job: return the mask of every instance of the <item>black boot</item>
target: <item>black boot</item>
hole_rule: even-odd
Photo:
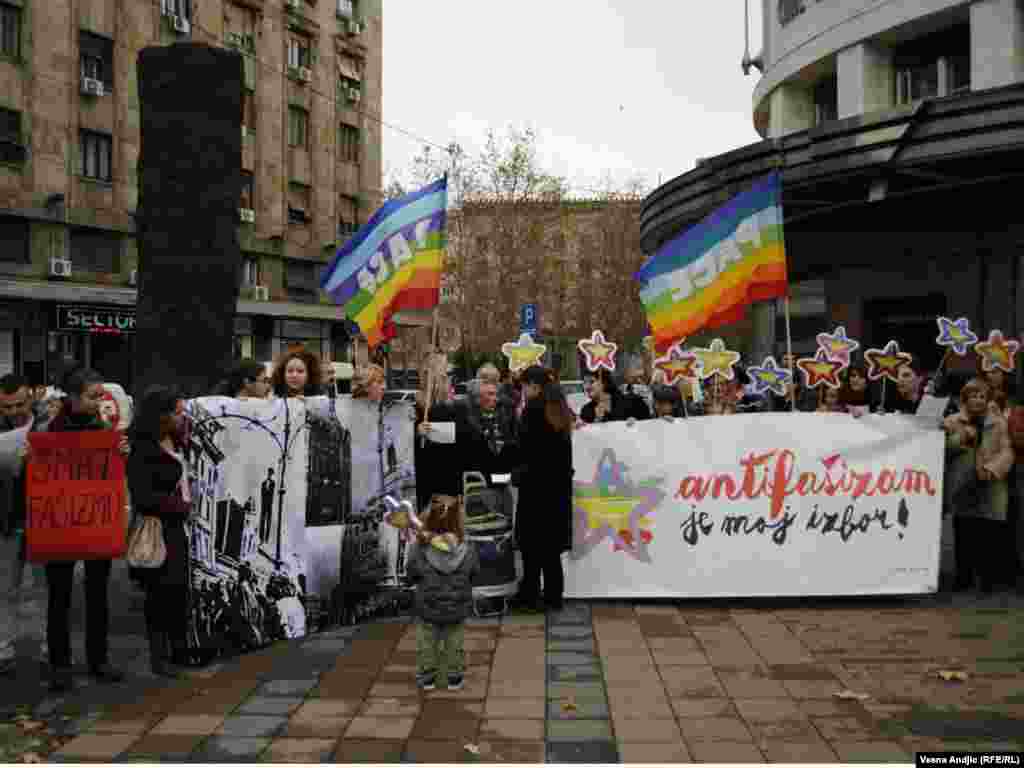
[[[151,666],[151,671],[155,674],[159,676],[175,679],[181,676],[170,666],[166,662],[167,646],[167,636],[163,633],[150,633],[148,637]]]

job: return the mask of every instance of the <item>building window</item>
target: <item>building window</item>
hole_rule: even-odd
[[[83,30],[80,34],[80,61],[81,77],[94,79],[102,82],[106,91],[112,90],[114,84],[113,69],[113,41]]]
[[[346,240],[358,230],[358,201],[353,197],[349,195],[340,195],[338,205],[339,224],[338,231],[338,240]]]
[[[969,52],[944,57],[945,61],[947,85],[947,95],[958,95],[970,91],[970,79],[971,71],[970,56]]]
[[[360,130],[356,127],[342,122],[339,128],[339,158],[343,161],[353,163],[359,163],[360,159]]]
[[[781,25],[786,25],[805,11],[805,0],[778,0],[778,20]]]
[[[17,59],[20,55],[20,41],[21,9],[4,3],[0,3],[0,55]]]
[[[323,266],[317,262],[293,259],[287,259],[285,266],[285,286],[289,293],[295,293],[306,296],[315,296],[319,290],[319,273]]]
[[[247,7],[229,2],[224,4],[224,10],[226,41],[230,45],[251,53],[255,51],[256,16],[254,11]]]
[[[168,16],[175,16],[187,20],[191,20],[191,0],[161,0],[161,4],[162,14]]]
[[[337,5],[337,14],[340,16],[351,19],[356,18],[357,6],[355,0],[338,0]]]
[[[256,122],[255,99],[254,91],[244,88],[242,93],[243,115],[242,124],[248,133],[255,133]]]
[[[309,115],[307,111],[301,108],[290,106],[289,111],[288,142],[291,147],[304,149],[308,149]]]
[[[0,164],[19,165],[23,164],[26,158],[26,149],[21,138],[21,112],[0,108]]]
[[[29,224],[27,219],[11,217],[0,217],[0,262],[26,264],[30,262],[29,247]]]
[[[838,114],[838,98],[837,75],[833,73],[819,80],[814,86],[813,95],[815,111],[815,125],[820,125],[826,122],[837,120]]]
[[[921,99],[946,97],[970,91],[970,25],[962,24],[906,43],[894,50],[893,60],[896,73],[896,103],[908,104]]]
[[[292,183],[289,186],[288,197],[288,221],[292,224],[305,224],[311,221],[310,213],[311,201],[311,188],[302,184]]]
[[[80,174],[84,177],[100,181],[112,182],[111,158],[112,154],[112,139],[110,135],[83,130],[80,133]]]
[[[288,41],[287,58],[288,67],[293,69],[302,67],[311,68],[312,62],[311,47],[309,39],[301,36],[291,36]]]
[[[248,286],[257,286],[261,284],[260,279],[261,278],[259,259],[247,257],[243,259],[243,285]]]
[[[255,209],[254,184],[254,173],[247,171],[242,171],[241,176],[241,190],[239,207],[243,209]]]
[[[121,236],[116,233],[92,230],[74,230],[71,235],[70,247],[72,264],[75,269],[89,272],[106,273],[115,273],[119,272],[121,241]]]
[[[353,220],[349,220],[343,216],[339,219],[338,234],[338,239],[344,241],[351,237],[358,229],[357,223]]]

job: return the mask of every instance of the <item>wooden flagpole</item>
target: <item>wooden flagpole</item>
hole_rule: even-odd
[[[791,408],[793,412],[797,412],[797,381],[795,371],[795,362],[792,351],[791,323],[790,314],[790,300],[788,292],[784,299],[784,313],[786,337],[787,354],[791,376],[792,387]]]

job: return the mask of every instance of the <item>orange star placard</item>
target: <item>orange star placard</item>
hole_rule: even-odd
[[[666,378],[666,384],[670,385],[680,379],[693,379],[698,377],[699,362],[695,354],[683,351],[678,343],[671,347],[666,356],[657,359],[654,364],[655,368],[663,372]]]
[[[865,360],[868,364],[867,377],[873,381],[886,378],[895,383],[898,383],[898,371],[904,365],[912,362],[912,355],[900,351],[898,343],[894,340],[890,340],[882,350],[874,348],[866,350],[864,354]]]
[[[733,381],[735,374],[733,367],[739,362],[741,355],[737,352],[726,349],[724,343],[721,339],[714,339],[708,348],[694,348],[693,353],[700,362],[701,370],[700,376],[701,380],[707,380],[716,374],[729,381]]]
[[[806,388],[811,389],[824,385],[832,389],[838,389],[841,385],[837,375],[846,367],[841,361],[831,359],[825,349],[818,349],[814,358],[802,358],[795,363],[803,375]]]
[[[1016,368],[1015,358],[1020,346],[1019,341],[1012,339],[1006,339],[1000,330],[992,330],[986,342],[975,343],[975,351],[980,356],[983,371],[990,371],[997,368],[1007,373],[1014,373]]]
[[[578,349],[586,356],[586,367],[591,373],[603,368],[614,373],[616,366],[615,356],[618,348],[617,344],[606,341],[603,332],[595,329],[589,339],[578,340]]]

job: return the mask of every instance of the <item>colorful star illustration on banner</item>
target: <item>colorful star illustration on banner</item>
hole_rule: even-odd
[[[884,377],[895,383],[898,383],[898,372],[903,365],[911,363],[913,359],[909,353],[901,352],[898,343],[894,340],[890,340],[882,350],[874,348],[866,350],[864,354],[865,360],[868,364],[868,378],[874,382]]]
[[[960,318],[955,321],[939,316],[936,321],[940,332],[936,340],[937,345],[950,348],[959,356],[965,356],[969,348],[979,341],[978,336],[970,330],[967,318]]]
[[[842,363],[844,368],[849,367],[851,353],[860,348],[860,343],[848,337],[844,326],[838,326],[833,334],[822,333],[817,335],[816,339],[820,348],[825,351],[829,359]]]
[[[817,388],[824,385],[837,390],[841,385],[838,376],[845,366],[839,361],[830,358],[824,349],[818,348],[814,358],[800,358],[796,363],[804,378],[805,386],[810,389]]]
[[[502,344],[502,352],[509,362],[509,369],[513,372],[517,372],[538,364],[546,350],[546,345],[535,344],[530,334],[521,334],[517,342],[510,342]]]
[[[617,461],[614,450],[609,448],[604,450],[596,466],[593,480],[589,483],[576,481],[574,485],[574,514],[575,526],[574,547],[570,555],[574,561],[588,556],[595,547],[606,539],[611,541],[614,551],[621,551],[641,562],[652,563],[648,548],[653,538],[650,516],[666,495],[660,488],[663,478],[647,479],[635,484],[628,478],[628,469],[624,463]]]
[[[711,343],[709,348],[696,348],[692,350],[700,362],[701,370],[700,376],[701,380],[706,380],[715,375],[719,375],[729,381],[733,380],[735,376],[733,366],[737,364],[741,357],[739,353],[726,349],[724,343],[721,339],[714,339]]]
[[[770,391],[782,397],[786,396],[786,387],[792,380],[792,372],[784,368],[779,367],[774,357],[769,355],[763,362],[761,366],[751,366],[746,369],[750,378],[754,393],[760,395]]]
[[[595,330],[589,339],[578,340],[578,349],[586,356],[586,367],[591,373],[603,368],[614,373],[616,366],[615,356],[619,345],[606,341],[603,331]]]
[[[997,368],[1007,373],[1013,373],[1016,367],[1015,358],[1020,346],[1019,341],[1012,339],[1006,339],[1000,330],[991,330],[987,341],[975,344],[975,350],[981,358],[983,371],[990,371]]]
[[[695,354],[681,349],[680,345],[676,344],[669,350],[667,355],[656,359],[654,365],[655,369],[662,371],[666,379],[665,383],[671,385],[677,380],[686,378],[693,379],[698,377],[699,362]]]

